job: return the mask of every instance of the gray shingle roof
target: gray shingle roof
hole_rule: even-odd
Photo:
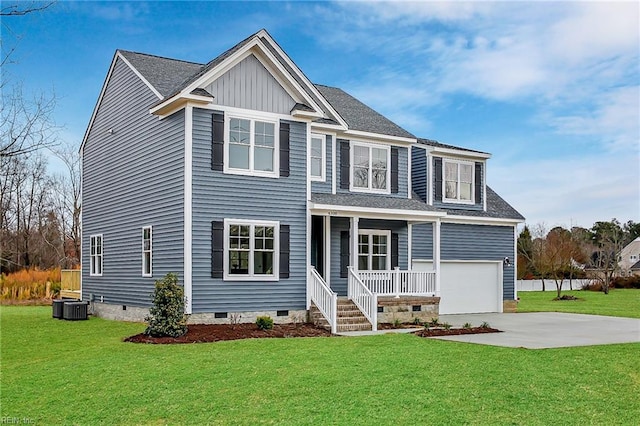
[[[449,215],[456,216],[467,216],[505,219],[524,220],[524,217],[519,213],[503,199],[487,186],[487,211],[482,211],[455,209],[444,209],[431,206],[416,198],[412,199],[373,195],[357,194],[327,194],[313,193],[311,199],[314,203],[340,206],[361,207],[415,211],[445,212]]]
[[[311,199],[313,203],[341,206],[375,208],[420,211],[431,211],[435,212],[440,210],[420,201],[412,199],[384,196],[360,194],[333,194],[313,193]]]
[[[445,144],[439,142],[434,140],[421,138],[418,138],[417,140],[419,144],[449,149],[459,150],[464,151],[484,154],[488,154],[488,153],[461,147]]]
[[[176,90],[181,87],[183,82],[188,78],[201,70],[204,65],[195,63],[129,51],[118,50],[131,64],[161,95],[165,97]]]
[[[488,186],[486,187],[487,197],[487,211],[480,211],[456,209],[444,209],[447,214],[454,215],[495,218],[523,220],[526,219]]]
[[[342,90],[338,88],[316,84],[315,86],[331,105],[347,123],[350,130],[355,130],[408,138],[415,138],[415,136],[391,121],[385,117]]]
[[[640,261],[637,262],[629,268],[631,269],[629,270],[640,270]]]

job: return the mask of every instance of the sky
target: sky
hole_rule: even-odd
[[[15,47],[10,63],[2,68],[2,82],[19,83],[31,95],[56,93],[57,103],[54,117],[64,143],[80,145],[116,48],[204,63],[264,27],[313,83],[340,87],[417,136],[493,154],[487,168],[488,184],[525,217],[530,225],[591,227],[594,221],[612,220],[640,222],[640,3],[630,2],[349,2],[58,2],[44,12],[1,19],[3,49]]]

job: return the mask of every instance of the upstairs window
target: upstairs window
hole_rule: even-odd
[[[473,203],[474,173],[474,164],[470,162],[454,161],[444,160],[443,175],[444,194],[443,201],[448,202],[469,203]]]
[[[152,277],[152,226],[146,227],[142,228],[142,277]]]
[[[227,171],[232,173],[247,174],[276,177],[277,158],[276,154],[278,141],[275,122],[257,120],[246,118],[231,117],[226,121],[227,127],[226,135],[228,139],[227,150]]]
[[[390,147],[375,145],[357,143],[353,143],[351,147],[351,190],[363,192],[390,193]]]
[[[90,236],[90,276],[102,276],[103,266],[103,238],[102,234],[98,235],[94,235]]]
[[[312,181],[325,181],[326,161],[326,149],[325,136],[321,135],[313,134],[311,135],[310,158],[310,175]]]

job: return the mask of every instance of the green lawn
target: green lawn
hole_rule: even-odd
[[[575,301],[554,301],[557,292],[519,292],[518,312],[565,312],[624,317],[640,318],[640,289],[612,289],[609,294],[591,291],[563,291],[562,295],[572,295],[582,299]]]
[[[123,337],[142,331],[145,325],[108,321],[92,317],[89,321],[69,322],[51,319],[49,307],[1,307],[1,392],[0,417],[28,418],[36,424],[421,424],[635,424],[640,416],[640,344],[537,350],[503,348],[435,340],[395,334],[353,338],[263,339],[201,344],[162,346],[123,343]]]

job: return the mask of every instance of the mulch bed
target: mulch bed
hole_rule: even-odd
[[[332,336],[330,332],[322,328],[317,327],[312,324],[274,324],[273,329],[269,330],[260,330],[254,323],[232,324],[198,324],[188,325],[188,330],[186,334],[178,338],[168,337],[152,337],[142,333],[126,338],[125,342],[156,344],[202,343],[253,338],[281,338],[304,337],[327,337]]]
[[[441,328],[433,328],[420,330],[413,333],[414,334],[421,337],[434,337],[445,336],[460,335],[475,334],[490,333],[503,332],[500,330],[488,327],[473,327],[471,328],[452,328],[448,330]]]

